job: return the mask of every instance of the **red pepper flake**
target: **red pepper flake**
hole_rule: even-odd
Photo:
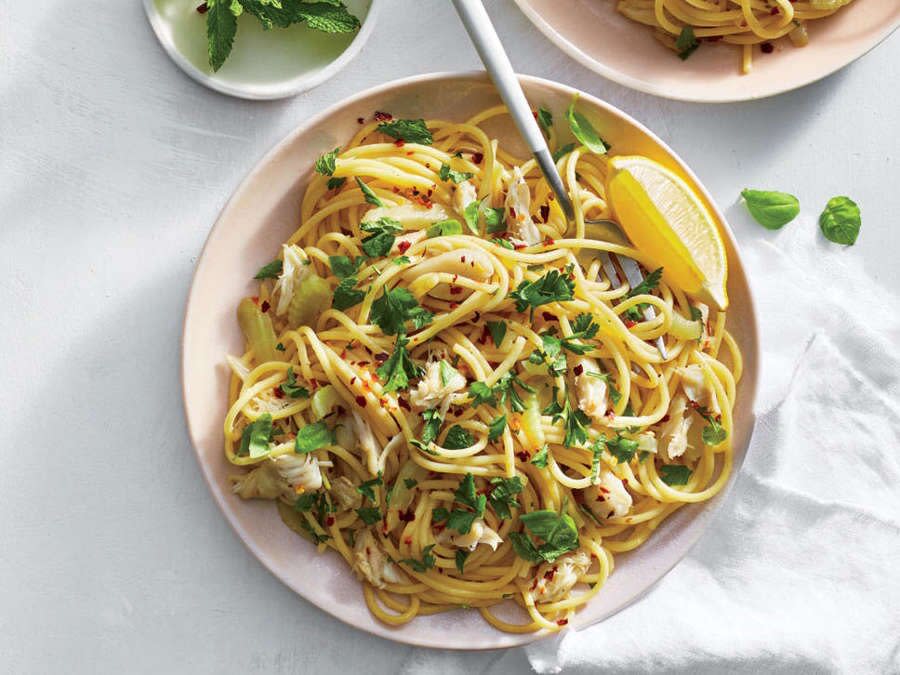
[[[484,155],[480,152],[475,152],[477,153],[473,153],[471,157],[471,161],[475,164],[479,164],[483,161]]]
[[[358,119],[357,117],[357,122],[359,125],[363,125],[365,121],[363,117],[359,117]]]
[[[359,395],[355,397],[355,399],[356,403],[361,407],[366,407],[367,402],[365,397],[361,395]]]
[[[439,523],[441,524],[434,525],[433,528],[434,531],[439,533],[443,531],[445,529],[446,525],[445,523]]]
[[[259,297],[257,296],[253,296],[251,299],[254,304],[259,305]]]
[[[400,512],[398,515],[399,520],[403,522],[411,522],[415,520],[415,514],[411,508],[403,512]]]
[[[285,395],[281,387],[281,385],[274,390],[274,394],[276,398],[281,399],[283,399]]]
[[[406,156],[411,156],[415,153],[412,151],[408,151],[407,153],[406,151]]]
[[[199,5],[196,9],[197,12],[201,14],[205,14],[208,10],[209,8],[207,2],[203,2],[203,3]]]
[[[389,356],[389,354],[383,352],[374,355],[374,359],[379,363],[383,363],[388,360]]]
[[[268,301],[264,301],[260,307],[261,311],[264,313],[268,312],[271,306],[269,302]]]
[[[514,244],[514,250],[521,250],[526,248],[527,246],[523,243],[517,242],[515,243]]]
[[[368,366],[370,362],[366,361],[360,361],[355,365],[362,367]]]
[[[328,517],[327,515],[325,522],[326,526],[330,526],[329,527],[333,525],[335,521],[334,517],[329,515]]]
[[[411,242],[407,240],[403,240],[398,243],[398,249],[401,254],[408,250],[411,246]]]
[[[549,204],[540,206],[540,216],[543,222],[546,223],[548,222],[550,210]]]
[[[452,310],[458,308],[459,304],[455,302],[451,302],[450,304],[449,302],[449,308]]]
[[[767,54],[771,54],[774,50],[774,45],[769,42],[765,42],[760,45],[761,52]]]
[[[404,147],[405,143],[406,142],[402,139],[397,139],[393,144],[397,147]]]
[[[393,185],[392,190],[395,194],[400,192],[400,191],[399,187]]]
[[[412,544],[412,538],[410,537],[408,537],[404,539],[404,543],[409,546],[410,545]]]
[[[543,578],[548,581],[552,581],[555,576],[557,570],[556,566],[552,567],[544,574]]]
[[[721,40],[723,36],[710,36],[708,37],[702,38],[703,41],[710,42],[717,42]]]
[[[466,261],[465,257],[464,255],[460,257],[460,262],[465,263]]]
[[[562,626],[564,626],[568,624],[568,619],[561,619],[556,621],[557,625]]]
[[[512,220],[516,220],[516,212],[514,208],[510,206],[508,210],[509,210],[509,215]]]
[[[634,321],[629,319],[625,319],[624,322],[623,322],[626,328],[630,328],[636,325],[638,323]]]
[[[664,423],[669,421],[670,417],[668,414],[665,414],[660,420],[661,423]]]
[[[410,412],[411,412],[411,407],[408,401],[402,397],[399,397],[398,400],[400,407]]]
[[[555,240],[549,237],[545,239],[544,244],[546,246],[551,246],[555,244]]]
[[[573,370],[573,371],[576,377],[581,375],[583,372],[583,367],[581,364],[577,364]]]
[[[381,122],[393,120],[393,116],[389,113],[384,112],[380,111],[376,111],[374,115],[374,120]]]
[[[457,286],[450,286],[449,290],[450,294],[454,295],[458,294],[462,292],[462,288]]]
[[[530,460],[530,456],[528,452],[524,451],[520,451],[515,455],[518,459],[524,463],[529,461]]]
[[[542,318],[546,321],[552,321],[556,320],[556,316],[549,312],[544,311],[543,313],[542,311]]]
[[[477,324],[480,320],[481,315],[479,311],[476,311],[474,315],[473,320]]]
[[[777,5],[770,10],[770,15],[777,15],[780,13],[780,9]]]
[[[535,579],[532,584],[530,588],[532,591],[536,588],[538,581],[539,580]]]

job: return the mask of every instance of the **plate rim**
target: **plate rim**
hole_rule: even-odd
[[[900,15],[879,34],[875,41],[855,51],[849,59],[817,74],[790,85],[776,86],[759,94],[723,96],[680,95],[670,87],[637,79],[591,57],[576,45],[563,36],[526,0],[514,0],[515,4],[526,17],[551,43],[583,66],[607,79],[633,90],[671,100],[692,103],[722,104],[761,100],[806,87],[830,76],[857,61],[879,46],[900,28]]]
[[[313,89],[339,73],[358,55],[373,33],[377,22],[382,4],[382,0],[369,0],[369,8],[357,34],[347,47],[338,56],[319,71],[298,81],[295,85],[267,93],[257,92],[247,88],[226,83],[216,78],[215,74],[205,73],[187,59],[165,35],[160,17],[154,5],[154,0],[143,0],[142,5],[157,41],[170,59],[187,75],[196,82],[210,89],[231,97],[253,101],[275,101],[293,97]]]
[[[202,460],[196,431],[192,423],[188,400],[188,380],[189,360],[187,347],[192,312],[196,310],[197,280],[203,268],[210,263],[206,255],[210,243],[220,227],[224,227],[227,214],[240,202],[264,168],[286,148],[309,129],[342,109],[374,95],[427,82],[468,79],[479,83],[490,82],[487,72],[476,70],[463,71],[441,71],[400,78],[358,92],[305,119],[258,160],[226,201],[209,232],[198,256],[185,305],[180,346],[182,402],[189,439],[202,476],[218,508],[243,545],[282,584],[318,611],[322,611],[346,625],[390,641],[425,648],[458,651],[484,651],[522,646],[559,634],[546,632],[507,634],[487,625],[487,629],[496,632],[501,644],[481,644],[474,646],[441,645],[418,637],[417,632],[410,635],[394,633],[388,625],[375,621],[367,624],[355,622],[308,598],[303,592],[286,581],[274,567],[266,554],[250,541],[249,535],[238,521],[231,516],[223,497]],[[744,371],[754,379],[748,402],[749,429],[743,453],[735,463],[726,486],[701,513],[706,521],[688,540],[681,555],[658,573],[652,583],[624,603],[589,623],[575,626],[577,631],[602,622],[643,598],[660,583],[671,570],[683,561],[708,530],[715,516],[719,513],[739,478],[742,467],[752,447],[752,441],[758,419],[756,407],[758,402],[761,352],[759,320],[753,288],[747,276],[747,349],[752,349],[755,356],[753,371]],[[591,104],[621,116],[669,153],[699,188],[721,223],[742,272],[747,269],[730,225],[704,185],[686,162],[672,148],[640,122],[614,105],[569,85],[544,78],[516,73],[520,81],[547,87],[572,95],[576,93]]]

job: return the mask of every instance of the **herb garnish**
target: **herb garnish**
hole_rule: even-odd
[[[566,116],[573,134],[578,141],[592,152],[599,155],[607,154],[608,145],[599,135],[589,120],[575,109],[578,98],[577,94],[573,99],[567,111]]]
[[[255,274],[254,279],[259,280],[274,278],[278,278],[282,274],[283,268],[283,260],[275,260],[260,268],[256,275]]]
[[[370,318],[382,331],[386,335],[405,333],[406,323],[411,321],[416,329],[421,328],[430,323],[433,318],[433,313],[421,307],[413,294],[407,288],[399,287],[389,291],[385,286],[382,295],[372,303]]]
[[[829,200],[819,219],[820,228],[824,236],[831,242],[846,245],[853,245],[857,240],[861,227],[861,216],[859,206],[847,196],[838,196]]]
[[[373,222],[365,222],[360,224],[360,230],[371,233],[372,234],[361,241],[362,248],[368,257],[377,257],[386,256],[393,246],[397,233],[403,230],[398,220],[387,217],[382,217]]]
[[[240,445],[236,455],[241,456],[260,457],[268,453],[269,449],[269,442],[272,436],[273,422],[271,414],[265,413],[260,416],[243,430]]]
[[[578,533],[573,519],[567,514],[558,514],[549,510],[541,510],[519,515],[520,519],[531,534],[545,543],[537,547],[525,533],[509,533],[515,552],[524,560],[535,563],[544,561],[552,563],[562,555],[577,548],[579,544]]]
[[[529,307],[532,319],[535,308],[552,302],[573,300],[574,296],[574,281],[567,275],[553,269],[536,281],[522,281],[509,296],[516,300],[516,310],[522,312]]]
[[[333,433],[324,420],[320,421],[304,427],[298,431],[295,440],[295,452],[299,454],[307,454],[314,451],[332,444],[335,442]]]
[[[693,27],[689,25],[685,25],[682,29],[678,37],[675,42],[675,47],[681,60],[686,60],[698,48],[700,43],[696,38]]]
[[[439,176],[442,181],[446,181],[451,180],[454,184],[458,184],[464,182],[473,177],[474,173],[457,171],[452,169],[449,164],[443,163],[440,168],[439,172]]]
[[[405,346],[409,342],[402,333],[397,339],[394,350],[389,359],[377,369],[376,373],[383,383],[385,393],[407,388],[410,380],[420,376],[423,370],[412,361]]]
[[[431,132],[427,127],[423,119],[412,120],[404,119],[400,119],[382,123],[378,125],[377,130],[387,135],[402,141],[427,145],[433,144],[433,137]]]
[[[297,385],[296,375],[292,367],[289,367],[286,376],[286,382],[281,384],[280,387],[281,391],[286,395],[292,398],[310,398],[309,390],[304,387]]]
[[[399,562],[409,565],[415,572],[423,573],[429,569],[431,569],[435,566],[436,558],[431,552],[435,545],[431,544],[422,549],[422,557],[421,561],[410,558],[400,560]]]
[[[373,190],[358,176],[355,179],[357,184],[362,192],[366,202],[377,207],[384,207],[383,203]]]
[[[752,217],[761,225],[767,229],[772,230],[779,229],[792,220],[799,214],[800,208],[799,200],[794,196],[784,192],[755,190],[747,188],[740,192]]]

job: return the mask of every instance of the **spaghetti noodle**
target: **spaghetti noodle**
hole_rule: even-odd
[[[584,222],[612,217],[604,197],[607,159],[576,145],[559,150],[558,165],[575,204],[575,222],[569,225],[534,162],[509,156],[481,127],[507,111],[496,106],[463,123],[390,119],[383,113],[362,127],[345,149],[321,156],[302,202],[300,224],[278,258],[260,271],[257,295],[242,301],[237,313],[248,347],[242,357],[231,357],[230,409],[224,421],[226,458],[246,471],[230,479],[241,497],[274,499],[287,526],[345,559],[363,582],[365,600],[375,616],[388,625],[463,606],[477,609],[490,624],[506,632],[557,631],[601,588],[613,568],[615,554],[639,547],[667,517],[684,505],[707,500],[723,488],[732,466],[732,413],[742,357],[725,327],[726,317],[650,273],[639,289],[612,282],[602,270],[603,251],[647,262],[608,226]],[[526,618],[514,621],[495,609],[506,600],[519,605]],[[653,345],[662,336],[666,357]]]
[[[656,28],[656,36],[664,44],[685,58],[703,41],[718,41],[741,46],[741,72],[745,74],[751,72],[753,47],[759,44],[761,51],[770,52],[773,48],[772,41],[787,36],[796,47],[804,46],[808,43],[807,22],[829,16],[853,0],[809,0],[801,3],[790,0],[618,0],[617,10],[630,19]]]

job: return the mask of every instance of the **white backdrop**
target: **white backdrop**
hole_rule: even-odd
[[[448,2],[440,0],[388,0],[369,44],[345,72],[313,91],[285,102],[253,103],[229,99],[200,87],[177,70],[159,48],[137,1],[0,0],[0,281],[2,376],[0,446],[0,672],[524,672],[529,666],[524,651],[472,655],[426,651],[395,645],[348,628],[289,592],[249,555],[217,511],[200,476],[185,430],[179,384],[179,343],[183,308],[196,257],[221,206],[257,160],[306,116],[371,85],[415,73],[480,67]],[[489,7],[517,70],[571,84],[617,105],[653,129],[689,163],[726,211],[742,245],[788,241],[754,226],[735,203],[741,187],[786,189],[799,195],[809,212],[799,226],[814,230],[814,217],[831,195],[849,194],[862,206],[864,224],[859,243],[851,249],[820,247],[821,254],[849,261],[842,269],[869,279],[896,320],[900,136],[900,39],[896,36],[856,64],[818,84],[775,99],[722,107],[674,103],[621,88],[580,67],[544,39],[508,0],[490,0]],[[775,403],[793,371],[788,358],[766,362],[760,410]],[[767,273],[766,256],[751,256],[762,279]],[[785,333],[764,326],[763,340],[778,340]],[[900,342],[895,320],[883,337]],[[778,298],[767,297],[760,304],[775,308]],[[640,602],[652,604],[659,589]]]

